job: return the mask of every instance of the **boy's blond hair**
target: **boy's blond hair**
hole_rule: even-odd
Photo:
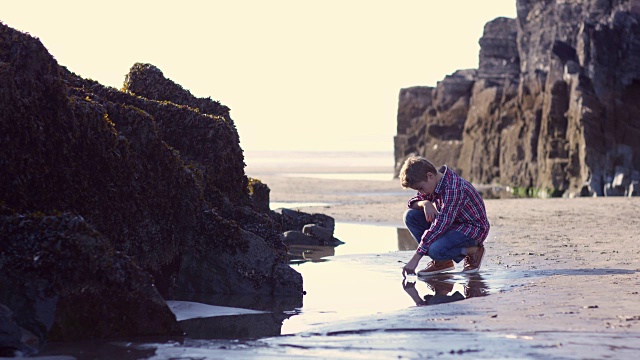
[[[399,175],[402,187],[406,189],[418,183],[427,179],[427,173],[432,173],[437,176],[437,171],[432,163],[423,157],[415,156],[411,156],[405,160]]]

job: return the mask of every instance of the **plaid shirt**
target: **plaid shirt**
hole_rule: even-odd
[[[482,198],[476,189],[467,181],[445,166],[438,170],[444,174],[438,183],[433,194],[423,195],[419,193],[408,201],[408,208],[416,201],[426,200],[434,203],[439,213],[437,215],[430,228],[425,231],[416,252],[427,256],[430,245],[448,230],[454,230],[462,233],[482,244],[488,235],[490,226],[487,218],[485,206]]]

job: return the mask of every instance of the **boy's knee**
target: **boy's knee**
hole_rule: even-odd
[[[424,214],[422,210],[411,209],[407,209],[404,214],[403,217],[404,223],[414,223],[416,220],[416,216],[420,216],[424,217]]]

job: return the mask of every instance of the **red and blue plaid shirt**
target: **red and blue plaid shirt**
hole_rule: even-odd
[[[407,202],[410,209],[413,202],[424,200],[433,202],[439,212],[429,228],[423,233],[417,252],[423,255],[427,255],[430,245],[448,230],[454,230],[462,233],[482,244],[488,235],[490,226],[487,216],[484,202],[478,191],[468,182],[444,165],[438,171],[444,174],[438,183],[433,194],[423,195],[419,193]]]

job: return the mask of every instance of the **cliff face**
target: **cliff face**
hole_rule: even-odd
[[[0,170],[0,302],[13,311],[19,325],[44,339],[51,330],[64,339],[135,334],[166,333],[175,329],[175,320],[160,297],[183,292],[284,294],[302,299],[302,281],[301,276],[287,265],[281,230],[264,211],[260,212],[250,197],[238,135],[227,107],[209,99],[197,99],[180,86],[165,78],[157,68],[147,64],[134,64],[123,92],[79,77],[59,66],[38,40],[0,24]],[[19,309],[37,307],[44,299],[50,299],[48,310],[54,321],[46,323],[39,319],[21,317]],[[136,292],[145,295],[120,317],[106,314]],[[82,286],[44,286],[50,279],[85,279],[83,273],[93,274]],[[147,319],[137,311],[151,311],[159,316],[157,325],[133,326],[131,318]],[[73,301],[84,298],[97,300],[102,297],[102,305],[73,312]],[[11,267],[17,256],[31,262],[23,274]],[[76,269],[65,266],[76,255],[97,260],[80,262]],[[118,281],[112,280],[110,264],[125,269]],[[95,319],[102,316],[110,324],[95,329]],[[101,246],[85,247],[85,241],[100,242]],[[35,263],[43,254],[47,255],[47,262]],[[110,293],[123,292],[122,296],[103,296]],[[72,323],[75,330],[71,332],[64,326]],[[41,234],[52,233],[50,241]]]
[[[637,195],[640,178],[640,124],[638,113],[640,74],[640,31],[638,5],[636,1],[603,1],[599,0],[565,1],[519,1],[517,5],[517,19],[497,19],[487,24],[481,39],[480,64],[469,94],[469,110],[466,116],[459,153],[443,154],[430,144],[440,141],[437,135],[421,137],[416,131],[398,132],[397,139],[412,138],[416,140],[404,145],[408,152],[396,146],[396,161],[399,165],[411,152],[433,159],[436,164],[452,164],[468,179],[477,183],[497,183],[507,186],[529,189],[541,196]],[[434,121],[424,112],[416,122],[428,127]],[[403,106],[402,94],[412,89],[402,89],[399,108]]]
[[[471,103],[466,119],[462,136],[462,147],[458,161],[461,175],[468,177],[472,177],[474,182],[489,183],[501,175],[500,157],[502,148],[508,147],[500,136],[501,131],[510,126],[516,110],[513,100],[516,96],[519,72],[519,57],[516,44],[517,25],[513,19],[499,18],[485,25],[484,34],[480,41],[481,48],[478,74],[470,93]]]
[[[441,164],[446,162],[450,167],[457,169],[462,143],[463,130],[470,103],[471,91],[477,74],[476,70],[460,70],[441,81],[435,89],[427,87],[416,87],[401,90],[398,119],[398,134],[395,139],[396,177],[404,160],[410,154],[429,154],[432,162]]]

